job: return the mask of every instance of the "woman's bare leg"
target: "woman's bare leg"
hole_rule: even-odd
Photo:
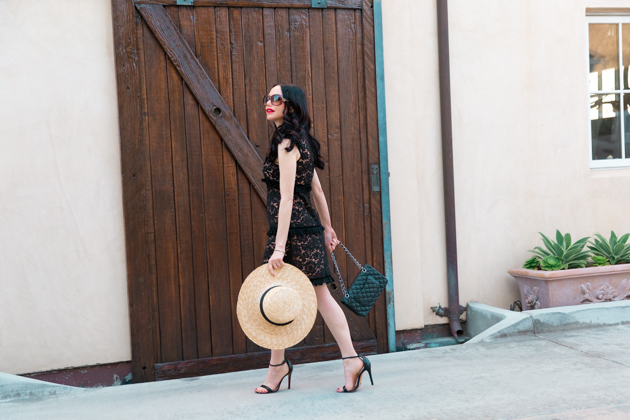
[[[275,367],[269,367],[266,377],[263,384],[267,386],[273,390],[277,387],[282,377],[289,372],[289,368],[287,364]],[[280,350],[271,350],[271,354],[270,365],[276,365],[281,364],[284,360],[284,349]],[[269,393],[266,389],[258,386],[255,390],[256,393]]]
[[[319,286],[315,286],[315,290],[318,304],[318,309],[340,348],[342,357],[357,356],[352,343],[348,324],[344,313],[338,303],[332,296],[326,284]],[[358,358],[352,359],[347,359],[343,361],[344,367],[345,383],[346,389],[353,389],[357,376],[364,363]],[[342,388],[337,388],[338,393],[342,391]]]

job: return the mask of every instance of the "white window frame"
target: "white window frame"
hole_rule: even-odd
[[[630,94],[630,89],[623,89],[623,77],[626,76],[623,72],[623,68],[620,68],[619,75],[620,89],[603,91],[591,91],[589,82],[590,68],[590,61],[589,57],[590,51],[590,37],[589,25],[595,23],[610,23],[619,25],[619,35],[618,46],[620,65],[623,66],[622,43],[623,39],[621,27],[622,24],[630,24],[630,13],[626,14],[604,15],[598,15],[586,16],[586,58],[587,98],[586,102],[587,108],[588,122],[589,158],[591,169],[609,169],[630,168],[630,157],[626,158],[624,130],[625,119],[622,112],[620,112],[621,144],[621,159],[607,159],[593,160],[593,144],[590,114],[591,110],[590,105],[590,99],[591,95],[600,94],[618,94],[620,97],[620,110],[623,111],[625,105],[623,95]]]

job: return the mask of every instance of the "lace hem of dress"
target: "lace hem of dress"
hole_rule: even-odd
[[[313,286],[318,286],[320,285],[334,283],[334,280],[332,276],[329,275],[327,276],[314,279],[310,279],[311,282]]]
[[[309,227],[289,228],[288,236],[297,236],[309,234],[318,234],[324,231],[326,229],[321,225],[317,226]],[[277,231],[277,227],[268,229],[267,235],[270,236],[276,235]]]

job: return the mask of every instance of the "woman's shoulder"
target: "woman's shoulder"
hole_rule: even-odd
[[[300,160],[303,154],[303,149],[299,142],[294,141],[289,138],[284,138],[286,139],[282,139],[278,145],[278,154],[282,153],[289,155],[295,155],[295,160]],[[276,159],[276,164],[278,164],[279,158]],[[293,145],[293,147],[290,146]]]
[[[286,137],[281,140],[280,141],[278,144],[278,150],[284,150],[288,147],[289,147],[292,141],[290,138]]]

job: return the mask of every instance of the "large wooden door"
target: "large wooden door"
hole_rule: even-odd
[[[370,185],[370,172],[379,161],[372,9],[371,0],[328,0],[327,8],[311,8],[311,0],[194,0],[191,7],[179,5],[173,0],[112,0],[113,8],[120,121],[132,347],[133,379],[137,382],[264,367],[269,354],[246,338],[237,321],[235,310],[239,289],[246,275],[260,264],[266,239],[265,188],[259,179],[271,129],[266,119],[261,99],[275,83],[294,83],[305,89],[314,125],[314,135],[320,140],[326,167],[320,174],[336,232],[358,258],[383,271],[383,258],[380,192]],[[385,303],[383,295],[365,319],[347,312],[353,338],[359,353],[387,352]],[[309,336],[288,352],[294,363],[328,359],[340,356],[332,336],[319,316]],[[359,271],[340,254],[340,268],[345,278],[352,279]]]

